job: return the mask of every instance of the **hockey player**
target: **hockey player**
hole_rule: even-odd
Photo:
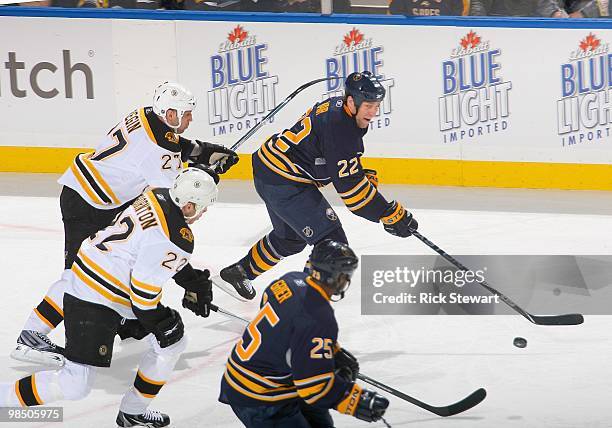
[[[62,349],[51,342],[46,335],[63,320],[63,296],[67,275],[82,241],[110,224],[117,215],[148,187],[170,187],[175,177],[183,169],[183,161],[206,164],[218,163],[218,172],[225,173],[238,159],[236,153],[222,146],[196,140],[192,141],[180,136],[189,126],[196,103],[194,96],[182,86],[176,83],[166,82],[155,89],[152,106],[135,109],[110,130],[93,152],[79,154],[59,180],[63,186],[60,198],[60,204],[65,236],[64,266],[65,270],[62,278],[50,287],[45,297],[31,313],[17,341],[17,348],[10,354],[13,358],[24,361],[59,365],[63,364]]]
[[[207,316],[212,298],[211,281],[201,279],[201,272],[196,270],[184,272],[194,248],[194,238],[188,223],[195,221],[217,198],[217,187],[212,177],[200,169],[188,168],[179,174],[171,189],[154,189],[143,194],[119,216],[114,223],[83,242],[67,275],[63,306],[65,321],[65,365],[59,370],[38,372],[12,383],[0,383],[0,407],[33,406],[51,403],[58,400],[78,400],[87,396],[91,389],[97,367],[110,367],[114,338],[123,319],[137,319],[143,327],[149,347],[141,360],[133,385],[123,397],[116,421],[119,427],[147,426],[152,428],[168,426],[169,416],[148,409],[149,404],[167,380],[187,343],[181,318],[178,312],[160,303],[163,285],[173,276],[186,290],[196,294],[197,298],[190,308],[200,315]]]
[[[349,210],[353,213],[373,222],[381,222],[388,233],[405,238],[418,228],[418,223],[408,211],[397,201],[388,202],[377,189],[376,171],[363,169],[360,159],[364,150],[363,137],[366,133],[370,122],[377,114],[386,91],[375,76],[367,72],[353,73],[345,79],[345,97],[333,97],[316,104],[304,114],[294,126],[268,139],[253,156],[254,183],[257,192],[265,203],[274,229],[253,245],[247,255],[238,262],[221,270],[218,285],[231,293],[236,293],[245,299],[253,299],[256,293],[251,284],[252,280],[278,263],[282,258],[301,252],[307,244],[313,245],[325,238],[347,243],[346,235],[336,214],[318,188],[332,183]]]
[[[388,400],[375,392],[363,389],[355,383],[359,368],[357,360],[337,344],[338,327],[330,302],[342,299],[350,284],[351,277],[358,264],[358,258],[346,244],[328,239],[316,244],[309,259],[308,273],[290,272],[271,284],[263,293],[259,312],[248,326],[229,357],[221,384],[220,401],[230,405],[235,414],[247,428],[333,428],[333,421],[328,409],[333,409],[372,423],[382,418],[389,404]]]

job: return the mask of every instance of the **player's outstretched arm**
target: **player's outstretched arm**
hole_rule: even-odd
[[[216,165],[215,171],[221,174],[227,172],[230,168],[238,162],[239,158],[236,152],[221,145],[197,140],[191,141],[181,137],[181,145],[182,159],[197,164]]]

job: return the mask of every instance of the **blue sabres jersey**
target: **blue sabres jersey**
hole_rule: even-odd
[[[297,184],[322,186],[332,183],[350,211],[371,221],[377,222],[390,204],[366,178],[361,163],[361,157],[364,151],[363,137],[368,130],[357,127],[355,119],[341,97],[333,97],[314,105],[290,128],[269,138],[253,156],[253,170],[256,177],[273,184]]]
[[[263,294],[259,312],[246,328],[242,337],[235,346],[228,360],[222,381],[220,401],[239,406],[257,406],[269,404],[280,404],[289,400],[302,399],[309,404],[333,409],[342,399],[353,384],[335,376],[333,354],[337,343],[338,327],[327,295],[307,274],[300,272],[290,272],[267,287]]]

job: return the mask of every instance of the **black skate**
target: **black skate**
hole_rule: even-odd
[[[129,427],[141,427],[152,428],[165,427],[170,424],[170,420],[169,416],[158,411],[147,409],[144,414],[133,415],[124,413],[120,410],[116,419],[117,426],[122,428]]]
[[[60,367],[64,365],[65,360],[63,355],[64,349],[51,341],[45,334],[31,330],[23,330],[17,340],[17,347],[11,352],[10,356],[14,359],[21,361],[40,364],[50,365]]]
[[[246,272],[241,264],[233,264],[221,270],[219,276],[212,278],[212,283],[235,298],[242,301],[252,300],[255,296],[256,292],[251,283],[251,281],[247,276]]]

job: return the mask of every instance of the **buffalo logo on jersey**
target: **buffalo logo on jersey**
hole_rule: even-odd
[[[177,144],[179,143],[179,139],[178,135],[173,132],[166,132],[165,137],[169,142]]]
[[[190,229],[185,227],[182,227],[179,232],[182,237],[189,242],[193,242],[194,238],[192,233]]]

